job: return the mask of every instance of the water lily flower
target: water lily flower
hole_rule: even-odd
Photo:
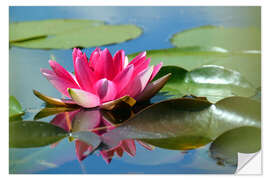
[[[80,50],[75,48],[72,53],[73,57],[74,74],[70,73],[54,60],[48,60],[52,70],[46,69],[41,69],[42,74],[51,82],[53,86],[65,96],[71,99],[67,100],[63,100],[63,103],[71,103],[79,105],[86,108],[91,108],[103,105],[125,96],[133,97],[137,101],[145,100],[155,95],[164,85],[168,79],[169,75],[163,77],[158,80],[151,82],[162,66],[162,62],[155,66],[150,66],[150,58],[146,59],[146,52],[142,52],[131,61],[129,63],[126,55],[125,57],[125,52],[122,50],[117,51],[113,57],[108,49],[101,50],[100,48],[96,48],[91,54],[88,60],[87,55]]]

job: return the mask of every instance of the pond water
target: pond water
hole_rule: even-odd
[[[173,47],[169,40],[174,33],[188,29],[205,25],[239,26],[244,27],[255,26],[260,27],[260,22],[256,21],[260,15],[260,9],[252,7],[10,7],[9,12],[10,22],[51,19],[59,18],[76,19],[89,19],[102,20],[109,24],[135,24],[143,29],[143,34],[139,37],[133,40],[118,44],[103,46],[100,48],[108,48],[113,54],[119,49],[123,49],[128,54],[147,50],[168,48]],[[64,138],[54,149],[49,146],[38,148],[16,149],[10,149],[10,173],[100,173],[104,174],[109,173],[169,173],[178,174],[187,173],[191,174],[204,173],[234,173],[237,166],[222,165],[210,157],[209,150],[209,144],[200,148],[187,151],[168,150],[159,148],[149,151],[136,143],[136,156],[131,157],[125,153],[122,158],[114,157],[109,165],[99,156],[95,153],[80,162],[76,158],[74,142],[70,142]],[[45,104],[33,95],[32,90],[36,89],[47,95],[54,97],[60,97],[59,92],[40,74],[40,68],[49,68],[48,59],[52,56],[69,71],[73,70],[72,58],[71,57],[72,50],[45,50],[11,47],[9,54],[9,93],[17,98],[22,105],[26,109],[26,113],[23,117],[24,120],[32,120],[34,116]],[[41,120],[45,121],[50,121],[53,116]],[[90,48],[83,51],[90,52],[95,48]],[[85,36],[91,36],[91,34],[85,34]]]

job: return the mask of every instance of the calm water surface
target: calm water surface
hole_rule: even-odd
[[[113,53],[120,49],[125,50],[127,54],[146,50],[168,48],[172,47],[169,41],[170,37],[175,33],[184,30],[204,25],[241,26],[256,26],[260,27],[260,22],[255,20],[260,16],[260,8],[245,7],[10,7],[10,22],[51,19],[57,18],[90,19],[103,20],[109,24],[126,24],[130,23],[135,24],[143,29],[144,33],[139,38],[123,43],[101,47],[102,48],[107,47]],[[111,163],[107,165],[100,155],[94,154],[81,162],[76,159],[74,143],[64,139],[54,148],[47,147],[24,149],[10,149],[10,172],[13,173],[181,173],[234,173],[236,167],[225,165],[217,165],[217,162],[209,157],[208,145],[204,147],[186,152],[167,150],[159,148],[149,151],[137,144],[137,151],[135,157],[131,157],[126,154],[121,158],[114,157]],[[32,120],[34,115],[38,112],[43,105],[42,102],[33,95],[32,90],[36,89],[49,96],[60,97],[59,92],[40,74],[40,68],[49,68],[48,59],[53,55],[57,61],[70,71],[73,71],[72,56],[71,57],[72,50],[43,50],[29,49],[10,47],[9,86],[9,92],[16,97],[27,111],[24,120]],[[42,120],[49,121],[54,117],[49,117]],[[84,50],[90,53],[94,48]],[[91,36],[91,34],[85,34],[85,36]],[[166,61],[164,58],[160,61]],[[15,165],[11,162],[16,162]]]

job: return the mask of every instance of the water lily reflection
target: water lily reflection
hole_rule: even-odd
[[[68,132],[77,132],[90,131],[102,137],[103,134],[115,128],[117,126],[111,122],[106,118],[102,114],[100,110],[96,109],[87,110],[85,109],[81,109],[70,112],[63,112],[56,115],[51,122],[53,124],[63,129]],[[136,147],[134,139],[125,139],[120,141],[117,145],[113,147],[103,148],[99,149],[99,153],[107,163],[110,163],[115,154],[120,157],[122,157],[125,151],[130,156],[136,156]],[[84,159],[94,151],[96,148],[80,140],[76,139],[75,142],[75,149],[78,160],[82,161]],[[140,141],[137,142],[149,150],[152,150],[152,146],[151,146]],[[51,146],[55,146],[55,144]]]

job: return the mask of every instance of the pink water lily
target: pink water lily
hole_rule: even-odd
[[[113,57],[108,49],[101,50],[100,48],[96,48],[91,54],[89,60],[86,55],[86,54],[75,48],[72,53],[73,57],[74,75],[66,70],[59,64],[56,61],[48,60],[52,70],[45,69],[41,69],[42,74],[51,82],[53,86],[65,96],[72,99],[71,101],[83,107],[88,108],[96,107],[124,96],[129,96],[139,101],[147,97],[152,97],[162,86],[159,85],[159,89],[154,91],[155,87],[155,84],[149,82],[156,76],[162,66],[162,62],[155,66],[150,66],[150,58],[146,59],[146,52],[142,52],[131,61],[129,63],[126,55],[125,57],[125,52],[122,50],[117,51]]]

